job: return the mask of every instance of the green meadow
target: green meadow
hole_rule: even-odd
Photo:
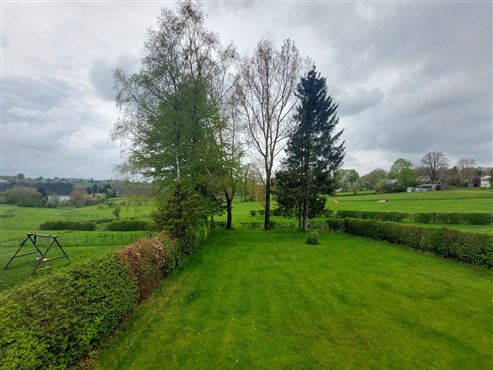
[[[96,231],[40,231],[38,226],[47,221],[65,220],[70,221],[83,221],[107,219],[115,219],[113,212],[114,208],[103,204],[85,207],[47,208],[29,208],[2,204],[0,208],[0,238],[0,291],[30,279],[50,273],[50,269],[31,274],[35,255],[15,259],[6,271],[3,268],[17,249],[19,244],[29,232],[57,235],[71,262],[76,262],[104,252],[129,244],[135,240],[150,235],[146,232],[109,232],[100,228]],[[367,194],[358,195],[342,194],[328,198],[327,208],[333,210],[393,211],[410,213],[419,212],[470,212],[489,213],[493,212],[493,190],[477,189],[479,190],[456,190],[421,193]],[[143,201],[135,198],[117,198],[114,203],[121,207],[120,219],[150,219],[156,205],[151,201]],[[233,209],[233,224],[235,228],[242,228],[242,224],[256,222],[262,225],[264,220],[259,211],[263,209],[262,205],[255,202],[242,202],[236,197]],[[424,225],[428,227],[446,227],[470,232],[493,233],[492,225]],[[297,219],[278,216],[273,216],[271,220],[297,225]],[[65,258],[51,262],[49,267],[65,266],[69,264]],[[226,214],[214,218],[225,222]],[[49,256],[56,256],[57,249],[53,249]],[[258,211],[255,216],[250,215],[252,210]],[[386,202],[377,202],[385,198]]]
[[[114,208],[106,205],[96,205],[87,207],[41,208],[20,207],[2,204],[0,208],[0,225],[0,291],[28,280],[49,274],[53,270],[67,266],[71,263],[76,263],[131,243],[137,239],[149,236],[149,232],[114,232],[106,231],[100,228],[96,231],[73,231],[69,230],[51,231],[40,230],[39,226],[46,221],[85,221],[107,219],[115,219],[113,212]],[[32,272],[36,264],[37,254],[17,258],[13,260],[9,267],[5,271],[4,267],[17,250],[20,244],[30,232],[44,234],[57,235],[61,245],[69,257],[70,262],[64,258],[51,261],[47,264],[48,268],[38,270],[33,276]],[[114,202],[121,207],[120,218],[149,218],[154,208],[152,202],[141,202],[131,201],[127,198],[119,198]],[[58,248],[53,247],[48,254],[51,259],[63,255]],[[22,254],[36,250],[29,241],[22,250]],[[42,244],[43,249],[48,246]]]
[[[320,245],[305,245],[306,234],[294,230],[268,230],[214,230],[202,250],[190,259],[189,263],[164,281],[149,301],[143,304],[96,356],[92,364],[93,369],[253,369],[316,369],[323,368],[346,369],[492,369],[492,278],[490,270],[464,265],[380,242],[328,231],[320,234]]]

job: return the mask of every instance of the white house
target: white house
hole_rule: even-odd
[[[480,184],[481,188],[491,188],[491,176],[484,176],[482,177],[481,178],[481,182]]]

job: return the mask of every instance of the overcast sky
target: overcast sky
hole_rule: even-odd
[[[284,38],[291,38],[302,54],[314,60],[320,73],[327,78],[329,92],[339,104],[340,128],[345,128],[344,137],[348,148],[343,168],[354,168],[362,175],[378,167],[388,170],[397,158],[407,158],[417,165],[426,152],[441,151],[449,158],[452,166],[461,157],[475,158],[477,165],[492,167],[492,2],[441,2],[332,2],[273,1],[267,2],[204,2],[208,28],[218,33],[223,44],[234,42],[241,55],[250,54],[260,38],[270,38],[278,48]],[[103,179],[114,177],[114,167],[121,162],[119,148],[108,139],[110,131],[119,114],[114,102],[111,70],[117,67],[136,72],[142,55],[146,29],[155,26],[161,7],[174,7],[174,2],[34,2],[3,1],[1,18],[2,36],[2,72],[1,171],[3,175],[14,175],[21,172],[31,177],[77,177]]]

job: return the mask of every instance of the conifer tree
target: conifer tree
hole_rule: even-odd
[[[301,80],[297,88],[297,96],[300,102],[296,109],[295,121],[297,125],[290,136],[286,151],[287,156],[283,163],[283,167],[277,177],[282,180],[287,174],[291,181],[280,181],[278,189],[279,198],[283,198],[282,193],[287,192],[291,195],[285,198],[295,200],[298,204],[291,204],[291,208],[297,208],[299,212],[301,229],[307,231],[307,218],[314,215],[314,211],[320,211],[324,209],[320,205],[325,203],[325,195],[331,194],[335,192],[336,183],[335,172],[341,167],[345,153],[345,142],[339,143],[343,130],[334,133],[339,120],[337,113],[338,106],[328,94],[325,78],[321,77],[314,66]],[[314,206],[318,209],[309,209]]]

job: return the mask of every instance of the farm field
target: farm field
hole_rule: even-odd
[[[440,212],[445,213],[493,213],[493,190],[478,189],[476,190],[448,190],[431,192],[415,193],[400,193],[345,196],[339,196],[329,199],[326,207],[335,211],[342,210],[376,211],[389,212],[418,213]],[[378,201],[386,198],[386,202],[379,203]]]
[[[338,368],[352,369],[375,368],[393,368],[492,369],[492,313],[491,271],[446,260],[383,243],[332,232],[320,233],[320,245],[305,245],[306,234],[286,229],[268,231],[256,230],[214,230],[202,250],[191,258],[186,268],[178,270],[162,283],[151,299],[142,305],[123,327],[121,332],[108,342],[93,361],[93,369],[131,369],[236,368],[240,369],[263,368]]]
[[[39,231],[39,225],[47,221],[65,220],[70,221],[82,221],[104,219],[114,219],[113,210],[106,205],[97,205],[85,207],[49,208],[38,208],[20,207],[2,204],[0,208],[0,215],[9,215],[0,219],[0,292],[29,279],[38,278],[70,263],[65,258],[52,261],[46,270],[38,270],[35,275],[31,275],[37,255],[15,258],[8,269],[4,271],[4,267],[18,248],[20,242],[24,240],[27,233],[32,232],[59,236],[59,240],[63,248],[70,258],[71,264],[90,258],[96,254],[115,249],[131,243],[135,240],[144,237],[149,236],[149,232],[138,231],[134,232],[112,232],[103,230],[91,231],[73,231],[69,230],[55,231]],[[124,202],[128,205],[121,207],[120,219],[136,217],[140,218],[149,216],[155,207],[150,203],[131,203],[125,198],[117,198],[114,203],[119,204]],[[47,256],[52,258],[63,254],[56,248],[52,248]],[[35,251],[31,243],[26,243],[26,252]]]

